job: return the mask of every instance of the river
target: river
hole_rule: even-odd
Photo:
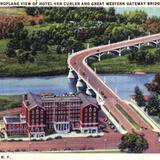
[[[17,95],[22,94],[28,92],[32,92],[36,93],[43,92],[52,92],[57,94],[60,93],[65,93],[77,91],[74,84],[68,80],[66,75],[61,75],[59,76],[53,76],[39,77],[19,78],[0,78],[0,95]],[[100,74],[102,75],[98,75],[104,80],[105,79],[107,84],[122,98],[125,99],[130,99],[130,95],[133,95],[135,86],[139,86],[146,95],[148,93],[145,87],[144,86],[145,83],[151,81],[155,75],[153,74],[136,75],[132,74]]]

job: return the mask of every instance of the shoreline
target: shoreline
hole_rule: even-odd
[[[27,78],[40,77],[44,77],[59,76],[66,75],[67,77],[68,72],[61,72],[63,73],[48,74],[39,74],[35,75],[37,74],[33,75],[28,74],[30,75],[17,75],[17,76],[15,75],[11,76],[13,75],[8,76],[10,75],[6,76],[4,76],[0,75],[0,78]],[[97,74],[129,74],[138,75],[153,74],[160,73],[160,72],[137,72],[139,71],[135,72],[111,72],[97,71]]]

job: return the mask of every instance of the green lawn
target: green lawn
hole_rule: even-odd
[[[119,121],[115,115],[111,112],[110,112],[106,106],[103,107],[110,113],[110,114],[115,120],[118,124],[119,122]],[[125,130],[126,130],[124,126],[121,124],[121,127]]]
[[[0,14],[4,14],[17,15],[22,15],[27,14],[25,12],[25,8],[0,8]]]
[[[115,105],[117,109],[121,112],[132,125],[138,130],[140,129],[140,127],[138,123],[134,121],[130,115],[118,104]]]
[[[45,24],[35,25],[29,26],[25,26],[25,30],[26,28],[29,32],[38,31],[43,30],[41,31],[48,30],[50,29],[50,27],[54,27],[57,26],[57,28],[60,24],[61,25],[63,24],[51,23],[43,23]]]
[[[139,116],[140,117],[153,129],[153,126],[143,117],[145,116],[142,116],[130,103],[129,105]]]
[[[7,39],[0,39],[0,54],[5,52],[7,44],[8,44],[9,40]]]
[[[13,108],[20,106],[21,102],[21,96],[0,96],[0,111],[8,109]]]
[[[12,139],[17,138],[27,138],[29,136],[25,135],[11,135],[13,136],[8,136],[8,138],[14,138]]]
[[[94,63],[91,64],[92,68],[96,67],[97,72],[100,73],[105,73],[122,72],[132,72],[130,73],[139,72],[160,72],[160,62],[152,65],[141,65],[134,63],[129,62],[126,54],[125,56],[108,58],[102,60],[102,61]]]
[[[35,61],[32,63],[27,61],[25,64],[20,64],[18,63],[16,58],[9,58],[3,54],[0,54],[0,77],[9,76],[31,76],[50,75],[63,74],[67,73],[67,54],[57,54],[54,49],[54,47],[50,47],[50,53],[37,53],[37,55],[35,55]]]

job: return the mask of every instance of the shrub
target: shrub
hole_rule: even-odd
[[[58,136],[56,137],[54,138],[56,139],[62,139],[62,136]]]
[[[50,137],[45,140],[48,141],[49,141],[53,139],[53,138]]]

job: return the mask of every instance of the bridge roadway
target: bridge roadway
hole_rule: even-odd
[[[89,67],[85,61],[87,57],[101,53],[114,50],[123,48],[137,45],[146,43],[160,40],[160,34],[154,34],[156,35],[151,35],[143,37],[130,40],[127,40],[111,44],[105,45],[84,50],[81,51],[73,54],[69,56],[68,61],[69,68],[76,72],[78,76],[79,76],[84,80],[96,91],[103,97],[104,102],[104,106],[118,119],[119,123],[123,125],[123,126],[129,133],[136,132],[145,134],[147,139],[149,139],[149,143],[153,146],[155,145],[159,145],[160,146],[158,142],[157,141],[157,134],[153,132],[151,127],[130,107],[119,97],[105,84],[103,82],[95,72]],[[119,104],[132,118],[135,121],[142,127],[140,130],[137,130],[126,118],[114,105]],[[152,141],[148,138],[151,137],[154,142],[152,145]]]

